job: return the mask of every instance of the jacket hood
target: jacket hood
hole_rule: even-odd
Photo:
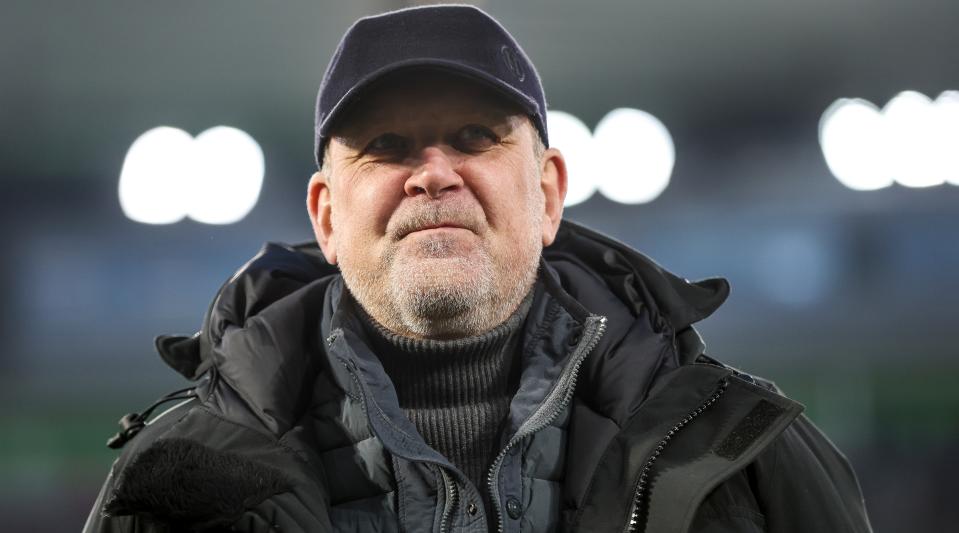
[[[315,242],[293,246],[268,242],[255,256],[243,265],[221,286],[206,312],[201,329],[192,336],[162,335],[156,338],[155,343],[158,352],[167,364],[189,379],[197,380],[215,363],[215,348],[220,345],[226,332],[233,327],[242,327],[267,308],[309,285],[338,274],[338,268],[327,263]]]
[[[625,244],[575,223],[564,222],[553,245],[544,250],[544,259],[559,278],[560,284],[572,298],[592,313],[607,317],[605,334],[585,363],[576,393],[593,412],[619,425],[625,422],[639,409],[656,377],[692,361],[703,352],[704,345],[691,325],[707,317],[724,302],[729,292],[729,284],[719,277],[692,283],[669,272],[646,256]]]
[[[661,328],[665,325],[677,332],[709,316],[725,301],[729,294],[729,284],[724,278],[713,278],[691,282],[668,271],[651,259],[633,248],[612,238],[573,222],[563,221],[554,244],[544,250],[544,257],[550,265],[561,270],[560,264],[587,273],[600,279],[603,285],[637,316],[642,305],[648,307]],[[592,309],[585,300],[584,305],[593,312],[601,313],[599,309]],[[589,299],[585,293],[582,298]]]

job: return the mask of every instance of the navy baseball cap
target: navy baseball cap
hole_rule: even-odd
[[[519,45],[500,23],[478,8],[466,5],[430,5],[404,9],[359,19],[344,34],[324,74],[317,97],[315,120],[315,160],[318,167],[322,167],[323,150],[337,119],[362,90],[387,74],[409,68],[426,68],[437,69],[464,76],[488,86],[519,105],[530,117],[544,144],[548,146],[545,97],[540,79],[532,63]]]

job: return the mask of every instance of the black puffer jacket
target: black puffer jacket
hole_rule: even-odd
[[[398,407],[394,388],[366,344],[337,270],[325,263],[315,246],[289,247],[269,245],[222,287],[196,336],[158,338],[159,353],[173,368],[198,383],[187,400],[154,419],[130,440],[112,469],[86,526],[85,532],[208,531],[524,531],[699,533],[744,532],[870,532],[859,485],[847,461],[801,412],[801,405],[780,395],[773,385],[709,359],[692,324],[711,314],[725,299],[729,286],[721,279],[690,283],[667,272],[631,248],[572,223],[564,222],[555,244],[546,250],[531,310],[524,326],[521,386],[513,400],[502,443],[485,487],[474,487],[451,463],[427,446]],[[492,501],[492,514],[485,516],[480,490]],[[135,418],[126,437],[141,426]]]

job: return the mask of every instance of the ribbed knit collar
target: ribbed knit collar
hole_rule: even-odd
[[[398,335],[388,330],[360,308],[359,315],[369,335],[371,345],[394,384],[402,407],[416,407],[427,403],[435,406],[446,402],[481,401],[486,395],[511,395],[512,384],[510,377],[515,367],[518,337],[532,302],[532,291],[505,321],[488,332],[467,338],[447,340],[416,339]],[[444,383],[454,390],[442,391]]]

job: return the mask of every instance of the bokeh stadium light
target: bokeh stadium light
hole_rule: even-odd
[[[225,126],[216,126],[201,133],[195,138],[185,131],[173,127],[161,126],[145,132],[132,143],[124,161],[119,182],[119,199],[122,210],[129,219],[146,224],[171,224],[188,217],[200,223],[223,225],[234,223],[244,218],[256,204],[262,185],[264,173],[264,155],[258,143],[249,135],[241,130]]]
[[[572,206],[588,200],[597,190],[612,201],[625,204],[643,204],[655,199],[668,187],[675,160],[675,151],[671,135],[663,123],[654,116],[644,111],[627,108],[619,108],[611,111],[600,120],[593,133],[580,119],[566,112],[555,110],[548,111],[548,123],[550,144],[560,149],[565,155],[569,174],[569,184],[565,205]]]
[[[945,91],[934,100],[916,91],[903,91],[891,99],[881,110],[869,101],[857,98],[842,98],[830,105],[822,115],[819,128],[820,145],[829,169],[842,184],[853,190],[865,191],[881,189],[896,183],[911,188],[931,187],[948,183],[959,186],[959,91]]]

